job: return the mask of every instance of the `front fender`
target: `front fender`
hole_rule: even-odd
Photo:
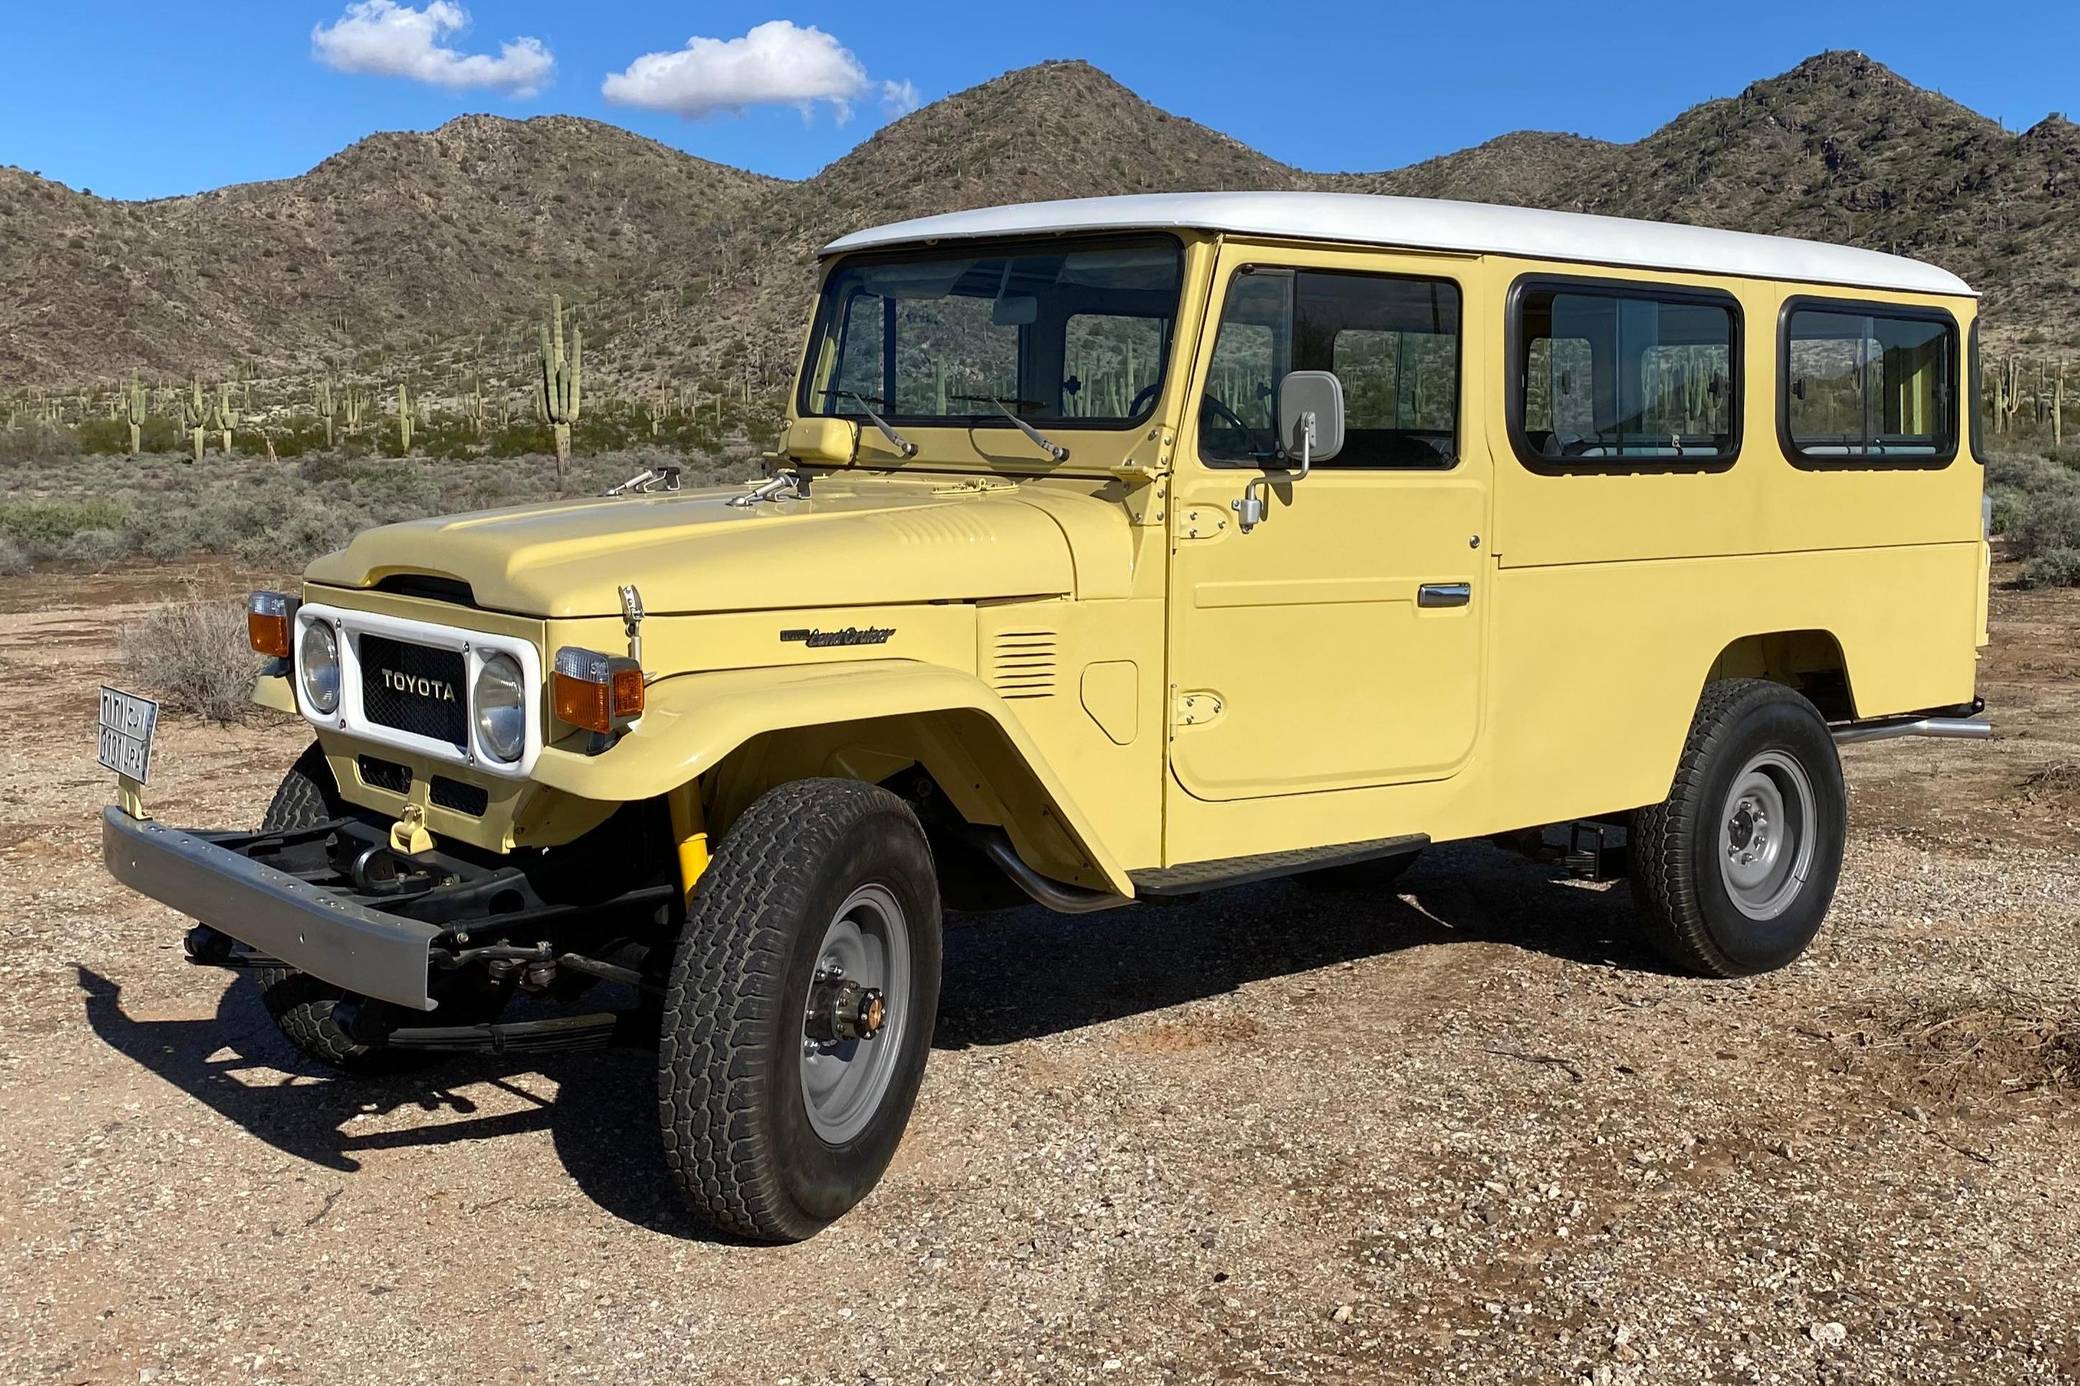
[[[1024,728],[1001,698],[972,675],[950,668],[903,660],[870,660],[811,666],[760,668],[689,674],[661,680],[647,688],[642,719],[610,749],[596,756],[557,747],[544,747],[532,776],[542,784],[586,799],[624,803],[662,795],[709,771],[753,737],[772,732],[944,712],[976,713],[993,723],[1099,873],[1122,895],[1133,896],[1132,884]]]

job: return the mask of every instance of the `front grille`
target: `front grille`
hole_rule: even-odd
[[[482,817],[488,806],[488,791],[482,787],[437,775],[431,780],[430,799],[434,805],[475,817]]]
[[[410,768],[401,764],[369,755],[360,755],[357,760],[360,777],[367,786],[403,795],[409,791],[412,776]]]
[[[406,643],[365,632],[357,637],[361,672],[363,715],[371,723],[463,747],[467,742],[467,718],[464,657],[461,652]]]

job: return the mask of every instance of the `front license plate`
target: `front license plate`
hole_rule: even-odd
[[[159,708],[157,702],[103,685],[100,690],[99,735],[99,761],[101,765],[140,784],[149,783],[153,742]]]

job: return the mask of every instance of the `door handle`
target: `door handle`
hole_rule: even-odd
[[[1418,591],[1418,606],[1422,608],[1439,608],[1462,607],[1470,604],[1471,594],[1470,582],[1426,583],[1420,585]]]

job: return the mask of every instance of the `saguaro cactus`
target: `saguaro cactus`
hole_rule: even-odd
[[[129,385],[123,392],[122,403],[127,421],[129,436],[129,455],[134,458],[141,453],[141,434],[142,426],[148,416],[144,389],[138,376],[134,371]]]
[[[347,434],[351,436],[359,434],[365,411],[365,397],[354,387],[349,385],[344,392],[343,411]]]
[[[209,409],[205,399],[202,385],[199,378],[192,382],[189,394],[184,398],[177,398],[180,422],[190,437],[194,462],[201,463],[203,456],[205,427],[209,420]]]
[[[572,330],[569,353],[566,357],[562,297],[552,295],[550,320],[540,328],[540,373],[535,397],[542,420],[553,427],[557,459],[556,472],[559,484],[566,478],[570,460],[572,427],[581,413],[583,331],[581,326]]]
[[[335,428],[338,406],[330,378],[321,378],[317,383],[315,400],[316,412],[323,423],[326,447],[330,450],[335,444]]]
[[[232,401],[232,388],[229,383],[219,384],[216,403],[211,415],[210,427],[221,433],[221,451],[228,457],[232,450],[233,429],[239,417]]]
[[[411,447],[413,427],[413,417],[411,401],[407,383],[401,380],[397,388],[397,414],[400,451],[400,455],[408,455]]]

